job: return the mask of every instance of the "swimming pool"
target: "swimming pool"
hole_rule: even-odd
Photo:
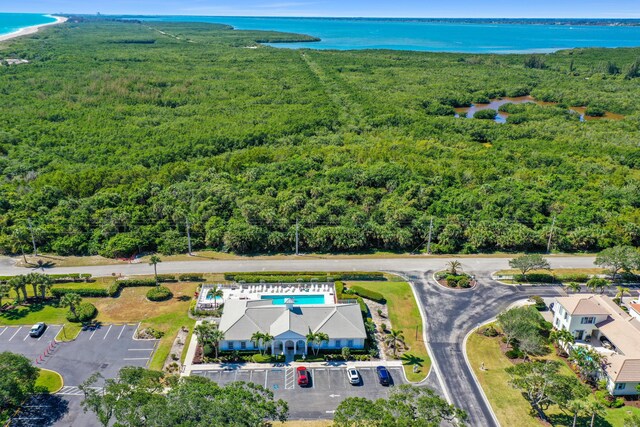
[[[218,296],[215,297],[215,301],[214,299],[212,295],[207,295],[206,298],[207,301],[211,301],[212,302],[214,301],[219,304],[221,304],[225,301],[224,300],[222,297]]]
[[[296,305],[325,304],[325,296],[322,294],[316,294],[306,295],[295,294],[291,295],[262,295],[260,299],[271,300],[274,305],[284,305],[286,300],[293,298],[295,306]]]

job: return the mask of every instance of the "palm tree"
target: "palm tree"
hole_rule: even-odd
[[[266,354],[269,344],[273,342],[274,338],[271,334],[267,333],[264,333],[262,339],[263,345],[265,349],[264,353]]]
[[[25,277],[25,281],[33,287],[33,292],[34,298],[38,298],[38,285],[40,281],[40,274],[38,273],[32,272],[34,273],[30,273]]]
[[[587,288],[591,289],[594,293],[598,290],[600,290],[600,293],[603,294],[605,290],[610,284],[607,280],[600,278],[592,278],[586,283]]]
[[[463,268],[460,262],[456,260],[455,260],[447,262],[447,266],[448,272],[452,275],[458,275],[458,269],[459,269]]]
[[[617,301],[618,305],[622,305],[622,298],[626,295],[631,295],[630,293],[630,289],[627,287],[620,286],[616,286],[617,292],[615,296],[614,300]]]
[[[566,409],[573,413],[573,420],[572,427],[576,427],[577,419],[578,415],[585,409],[585,404],[580,400],[572,400],[566,404]]]
[[[258,347],[259,351],[262,356],[263,353],[262,348],[263,350],[263,348],[262,344],[264,339],[264,335],[262,332],[258,331],[254,333],[253,333],[251,337],[251,340],[254,344],[254,346]]]
[[[156,255],[152,255],[150,258],[149,263],[149,265],[153,265],[154,269],[154,274],[155,278],[156,286],[159,286],[157,271],[157,264],[161,262],[161,258]]]
[[[396,330],[392,329],[389,334],[385,338],[385,343],[389,346],[393,347],[393,356],[396,357],[396,353],[397,347],[399,343],[404,343],[404,336],[402,330]]]
[[[224,332],[221,330],[216,328],[211,332],[210,341],[213,346],[214,346],[215,352],[215,358],[219,357],[218,356],[219,345],[220,341],[224,340],[225,336]]]
[[[566,287],[567,292],[572,291],[576,293],[580,292],[581,290],[581,286],[579,283],[575,282],[571,282],[564,286]]]
[[[82,298],[79,294],[75,293],[68,293],[63,295],[60,299],[59,304],[60,307],[68,307],[75,317],[77,318],[76,309],[82,302]]]
[[[52,285],[53,285],[53,281],[50,276],[42,274],[40,278],[40,281],[38,285],[39,289],[40,290],[42,299],[44,300],[46,296],[46,292],[51,289]]]
[[[551,331],[549,337],[556,346],[556,351],[559,355],[561,349],[563,345],[572,344],[575,342],[575,338],[573,334],[569,331],[564,329],[556,330]]]
[[[16,292],[18,302],[21,301],[20,292],[22,292],[25,301],[27,300],[27,296],[26,285],[27,285],[26,276],[20,275],[21,276],[16,276],[12,278],[8,281],[9,286]]]
[[[195,326],[194,333],[196,336],[199,344],[203,345],[209,343],[210,341],[211,334],[213,330],[217,329],[217,325],[206,320],[200,324]]]
[[[7,283],[0,283],[0,308],[2,308],[2,300],[4,297],[9,295],[9,290],[10,292],[11,286]]]
[[[318,356],[317,355],[321,346],[324,341],[329,341],[329,337],[327,333],[319,332],[314,333],[309,328],[309,332],[306,336],[307,342],[312,342],[312,348],[314,355]]]
[[[569,361],[576,365],[579,371],[580,375],[585,381],[595,376],[605,361],[606,358],[592,348],[579,347],[581,348],[573,348],[569,356]]]
[[[591,418],[590,427],[594,427],[595,419],[596,415],[599,416],[604,416],[605,412],[605,407],[600,403],[596,401],[591,401],[587,406],[586,411],[591,414]]]
[[[208,290],[207,295],[207,299],[212,298],[214,299],[214,303],[216,310],[217,308],[217,299],[218,297],[222,298],[223,296],[223,292],[221,288],[216,286],[215,288],[212,288]]]

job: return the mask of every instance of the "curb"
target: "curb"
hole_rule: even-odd
[[[435,276],[436,272],[435,270],[431,275],[431,279],[441,288],[455,292],[466,292],[474,290],[478,287],[478,282],[474,277],[475,284],[472,286],[468,288],[454,288],[446,286],[443,285],[439,283]]]
[[[43,368],[39,368],[40,370],[52,372],[56,374],[60,377],[62,384],[60,388],[54,391],[48,393],[50,394],[54,394],[58,392],[63,388],[64,388],[64,379],[60,373],[56,371]]]

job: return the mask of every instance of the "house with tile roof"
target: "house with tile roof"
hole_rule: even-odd
[[[341,350],[344,346],[353,349],[363,349],[365,345],[366,333],[360,308],[357,303],[315,304],[296,305],[293,298],[285,300],[285,304],[277,304],[271,299],[262,299],[228,300],[225,304],[219,327],[225,334],[225,339],[219,343],[222,350],[259,350],[255,343],[250,340],[255,332],[267,333],[274,337],[271,346],[272,354],[285,354],[289,359],[296,355],[306,355],[313,344],[307,341],[306,336],[310,331],[314,333],[322,332],[328,335],[329,340],[321,344],[321,349]]]
[[[578,294],[565,297],[556,298],[553,307],[553,325],[558,329],[564,329],[569,331],[573,334],[576,341],[572,346],[590,346],[604,356],[605,362],[602,367],[601,377],[607,380],[607,388],[612,395],[633,395],[638,394],[636,388],[640,383],[640,320],[628,314],[609,297],[603,295]]]

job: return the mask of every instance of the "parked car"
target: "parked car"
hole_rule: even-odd
[[[378,366],[376,369],[380,384],[385,385],[385,386],[390,385],[391,381],[391,377],[389,372],[386,367],[382,366]]]
[[[356,385],[360,383],[360,376],[358,371],[354,368],[347,368],[346,371],[348,379],[350,384],[355,385]]]
[[[306,386],[309,385],[309,376],[308,372],[306,368],[302,366],[301,366],[297,368],[297,379],[298,385],[302,386]]]
[[[40,337],[46,329],[47,325],[43,322],[36,323],[38,324],[33,325],[31,329],[30,330],[29,335],[32,337]]]

